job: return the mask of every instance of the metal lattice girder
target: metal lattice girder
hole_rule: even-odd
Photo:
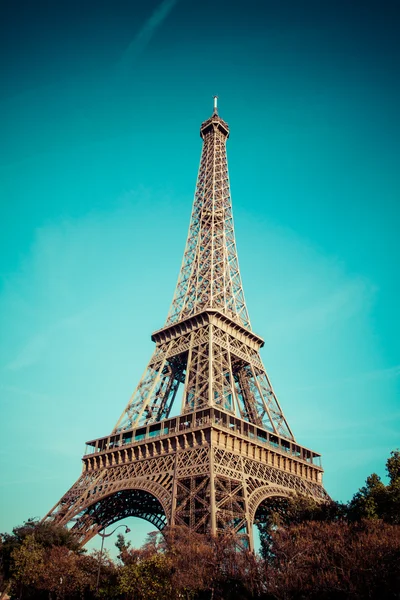
[[[237,324],[230,328],[227,316],[221,321],[221,314],[206,309],[195,317],[186,319],[184,334],[175,325],[155,333],[156,349],[140,382],[114,430],[116,432],[159,421],[168,416],[179,386],[183,384],[182,414],[207,407],[217,406],[266,429],[293,440],[293,435],[285,418],[262,363],[258,350],[262,340],[247,336],[247,331]]]

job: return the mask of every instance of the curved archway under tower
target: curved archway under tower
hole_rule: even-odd
[[[71,530],[76,532],[80,536],[82,546],[91,540],[95,535],[120,521],[124,520],[129,517],[136,517],[147,521],[160,531],[168,524],[168,518],[165,510],[160,500],[153,494],[146,490],[135,488],[119,490],[101,498],[90,505],[78,516],[74,519],[74,523]]]
[[[253,499],[250,515],[254,548],[255,552],[265,552],[268,541],[268,531],[271,526],[274,527],[275,518],[284,517],[287,511],[289,500],[293,497],[293,493],[283,488],[267,486],[259,489],[257,495]]]

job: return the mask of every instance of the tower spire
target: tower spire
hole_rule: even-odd
[[[229,136],[229,125],[219,117],[216,111],[216,96],[214,96],[214,114],[200,126],[200,134],[203,140],[203,146],[186,246],[175,292],[166,323],[171,324],[197,313],[207,308],[216,308],[245,327],[251,328],[243,290],[239,268],[234,230],[226,149],[226,141]]]
[[[214,95],[213,98],[214,99],[213,114],[218,114],[218,108],[217,104],[218,96],[216,95]]]

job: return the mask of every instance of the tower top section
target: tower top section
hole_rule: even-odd
[[[211,117],[202,123],[200,130],[200,137],[204,140],[206,135],[212,132],[218,132],[222,134],[226,139],[229,137],[229,127],[227,123],[219,117],[218,112],[218,106],[217,104],[218,96],[214,96],[213,112]]]
[[[229,125],[218,115],[217,98],[215,95],[212,115],[200,125],[200,133],[203,143],[202,153],[186,247],[175,293],[166,324],[168,326],[208,309],[218,310],[235,322],[250,330],[250,323],[245,301],[239,269],[234,231],[228,170],[226,151],[226,141],[229,136]]]

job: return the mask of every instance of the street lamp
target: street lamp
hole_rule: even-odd
[[[113,531],[107,534],[106,535],[105,530],[107,528],[103,528],[104,533],[100,533],[100,531],[99,530],[98,534],[102,539],[100,554],[99,559],[97,578],[96,587],[96,595],[98,594],[99,582],[100,578],[101,564],[102,557],[104,544],[104,538],[109,537],[114,534],[117,529],[121,527],[125,527],[125,534],[129,533],[131,531],[126,525],[120,524],[122,525],[117,526]]]

